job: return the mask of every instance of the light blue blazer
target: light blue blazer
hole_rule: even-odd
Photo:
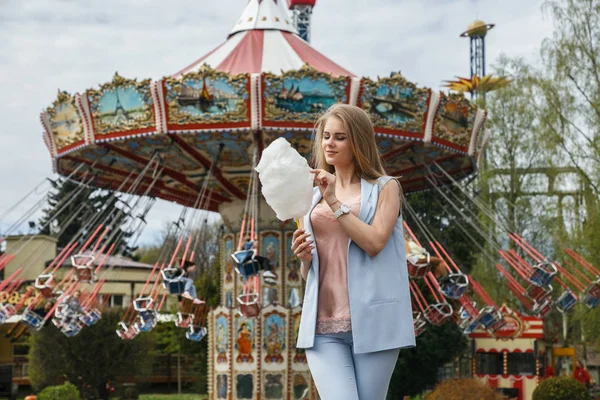
[[[353,345],[355,354],[380,351],[390,349],[415,346],[415,340],[404,241],[402,218],[399,217],[389,240],[381,252],[372,258],[350,239],[348,249],[348,289],[352,328]],[[308,272],[297,345],[298,348],[311,348],[314,343],[318,301],[319,271],[319,259],[316,248],[312,252],[312,262]],[[358,216],[364,223],[372,224],[380,190],[392,178],[385,176],[373,184],[361,178],[361,204]],[[311,210],[304,218],[304,227],[315,241],[309,215],[322,198],[319,189],[315,188]]]

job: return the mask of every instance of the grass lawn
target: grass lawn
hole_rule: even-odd
[[[142,400],[206,400],[208,397],[208,395],[190,394],[186,394],[178,395],[174,394],[170,395],[164,394],[147,394],[145,395],[140,395],[139,399]]]

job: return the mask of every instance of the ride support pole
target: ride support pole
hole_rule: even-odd
[[[13,280],[22,272],[23,268],[21,267],[20,267],[7,278],[1,282],[0,283],[0,292],[4,290],[12,281]]]
[[[565,248],[565,252],[586,269],[595,277],[597,277],[600,273],[597,269],[593,267],[593,265],[588,262],[582,257],[571,249]]]

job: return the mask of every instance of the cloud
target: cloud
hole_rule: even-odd
[[[42,140],[39,113],[54,101],[58,89],[79,92],[110,80],[116,70],[123,76],[156,79],[176,72],[223,42],[246,4],[246,0],[221,0],[217,2],[200,2],[196,0],[173,0],[169,2],[153,0],[85,2],[64,0],[0,1],[0,86],[4,95],[0,101],[0,216],[44,177],[52,175],[50,159]],[[487,36],[487,59],[490,66],[502,51],[510,56],[519,56],[534,64],[541,40],[551,34],[552,24],[542,17],[540,1],[508,0],[504,1],[442,0],[362,0],[358,1],[320,0],[313,13],[312,44],[320,51],[357,75],[374,77],[400,70],[406,78],[420,85],[439,89],[443,80],[469,75],[469,41],[458,36],[475,17],[498,25]],[[143,240],[151,242],[166,223],[179,215],[179,207],[160,201],[153,211]],[[26,200],[0,225],[1,229],[25,212],[32,202]]]

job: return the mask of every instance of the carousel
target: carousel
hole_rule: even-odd
[[[290,250],[294,221],[280,221],[261,195],[256,169],[264,149],[278,138],[285,138],[298,153],[309,159],[311,137],[317,117],[335,103],[353,104],[368,112],[374,124],[379,151],[389,175],[400,176],[404,193],[433,190],[449,212],[462,212],[458,204],[470,200],[493,219],[494,213],[466,190],[461,182],[475,174],[489,137],[483,128],[487,113],[458,93],[450,94],[416,86],[397,72],[376,80],[358,77],[315,50],[306,40],[310,35],[310,14],[316,1],[290,0],[291,17],[283,0],[249,0],[224,43],[173,75],[157,80],[138,80],[115,75],[112,81],[77,94],[59,92],[55,102],[41,114],[44,141],[50,153],[54,172],[77,184],[75,190],[98,189],[118,205],[114,210],[85,216],[85,206],[75,210],[86,223],[16,302],[7,301],[23,287],[24,262],[14,261],[23,246],[0,257],[0,268],[11,272],[0,285],[0,323],[19,317],[33,333],[50,320],[66,335],[73,336],[102,317],[102,306],[96,301],[104,283],[105,259],[121,254],[114,240],[124,234],[139,236],[155,198],[180,203],[183,212],[172,224],[160,255],[141,290],[137,291],[115,333],[126,341],[153,329],[158,322],[175,323],[191,341],[209,341],[208,391],[210,399],[317,399],[303,350],[294,348],[302,309],[303,285],[298,262]],[[455,322],[466,335],[482,330],[493,335],[508,324],[501,309],[480,285],[437,239],[439,233],[419,222],[408,198],[405,204],[405,229],[415,332],[419,336],[427,326]],[[508,231],[515,245],[505,252],[498,243],[497,270],[505,275],[507,286],[532,315],[543,317],[556,305],[561,312],[568,312],[578,300],[593,308],[600,300],[599,273],[574,251],[569,255],[589,273],[578,276],[545,257],[521,237]],[[194,291],[189,272],[204,263],[199,248],[204,238],[208,212],[219,212],[225,224],[220,243],[221,305],[211,311]],[[165,301],[176,296],[183,297],[176,315],[169,315]],[[553,281],[565,289],[555,301],[551,295]],[[69,273],[58,273],[65,260],[71,260]],[[38,311],[43,304],[50,304],[45,312]],[[466,224],[473,216],[461,215]],[[78,309],[70,306],[78,298]]]

